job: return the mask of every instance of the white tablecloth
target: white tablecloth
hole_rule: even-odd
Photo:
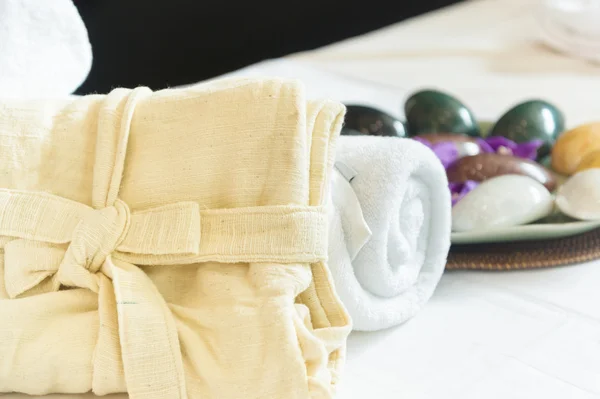
[[[437,291],[423,311],[405,325],[377,333],[355,333],[350,337],[348,363],[339,395],[340,399],[521,399],[585,399],[600,398],[600,261],[586,264],[545,270],[510,272],[451,272],[444,275]],[[276,75],[298,77],[306,82],[309,96],[372,104],[400,117],[403,100],[409,92],[423,86],[436,87],[454,93],[467,102],[481,119],[493,119],[512,104],[529,97],[540,97],[556,103],[565,111],[569,126],[600,118],[600,67],[557,54],[535,42],[535,2],[531,0],[477,0],[387,28],[378,32],[284,60],[264,63],[240,72],[247,75]],[[77,396],[52,396],[70,398]]]

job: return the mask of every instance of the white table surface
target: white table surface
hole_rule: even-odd
[[[600,66],[559,54],[548,48],[538,39],[537,10],[542,0],[472,0],[362,36],[293,57],[315,66],[364,81],[385,85],[406,93],[418,87],[436,87],[454,94],[466,102],[480,118],[495,118],[512,105],[527,98],[540,97],[556,104],[566,113],[568,124],[572,126],[591,120],[600,120],[600,103],[596,99],[600,86]]]
[[[414,319],[399,327],[376,333],[352,333],[348,346],[348,361],[338,397],[342,399],[482,399],[583,399],[600,398],[600,262],[544,270],[509,272],[446,272],[431,302]],[[305,81],[310,97],[331,97],[340,101],[369,103],[400,116],[403,100],[410,91],[423,86],[436,87],[458,94],[483,119],[494,118],[510,105],[528,97],[541,97],[557,103],[565,112],[570,125],[600,118],[600,102],[595,97],[600,91],[600,67],[553,53],[536,42],[532,0],[475,0],[317,51],[294,56],[287,60],[264,63],[240,72],[246,75],[277,75],[298,77]],[[88,395],[76,396],[54,395],[53,398],[92,397]],[[1,397],[22,399],[26,396],[10,394]]]

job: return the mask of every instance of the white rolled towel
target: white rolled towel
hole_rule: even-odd
[[[338,294],[352,317],[355,330],[372,331],[386,328],[402,323],[416,314],[430,298],[443,272],[450,245],[451,217],[451,201],[445,171],[437,157],[424,145],[409,139],[361,136],[341,136],[338,146],[330,210],[329,262]]]
[[[0,94],[3,98],[12,97],[59,97],[73,93],[85,79],[90,71],[92,60],[92,52],[86,28],[72,0],[0,0]]]

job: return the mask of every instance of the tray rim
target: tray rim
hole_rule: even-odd
[[[451,244],[456,245],[491,243],[523,241],[540,240],[548,240],[567,237],[587,232],[600,227],[600,220],[592,221],[578,221],[562,223],[543,223],[515,226],[483,230],[463,232],[451,232]]]

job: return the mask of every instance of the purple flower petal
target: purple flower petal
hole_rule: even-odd
[[[516,148],[517,144],[513,141],[502,136],[492,136],[485,139],[486,143],[490,145],[493,149],[497,151],[499,148],[504,147],[513,150]]]
[[[453,206],[463,198],[467,194],[481,183],[476,181],[468,180],[462,183],[449,183],[449,188],[451,192],[452,204]]]
[[[435,144],[431,144],[429,141],[419,137],[413,137],[412,139],[419,142],[423,144],[432,150],[441,162],[445,169],[451,164],[458,159],[459,155],[458,150],[454,142],[448,141],[439,142]]]
[[[439,158],[444,168],[446,168],[458,159],[459,155],[456,145],[452,142],[440,142],[433,145],[432,148],[437,157]]]
[[[543,140],[534,140],[518,144],[516,149],[513,152],[515,156],[522,158],[533,160],[537,159],[537,152],[539,148],[543,145]]]
[[[480,147],[482,152],[489,153],[495,153],[515,156],[521,158],[535,160],[537,156],[537,150],[543,145],[543,141],[539,140],[533,140],[528,142],[516,143],[513,141],[502,136],[493,136],[483,139],[477,139],[477,142]]]
[[[479,138],[476,141],[480,148],[483,153],[495,153],[495,149],[483,139]]]

